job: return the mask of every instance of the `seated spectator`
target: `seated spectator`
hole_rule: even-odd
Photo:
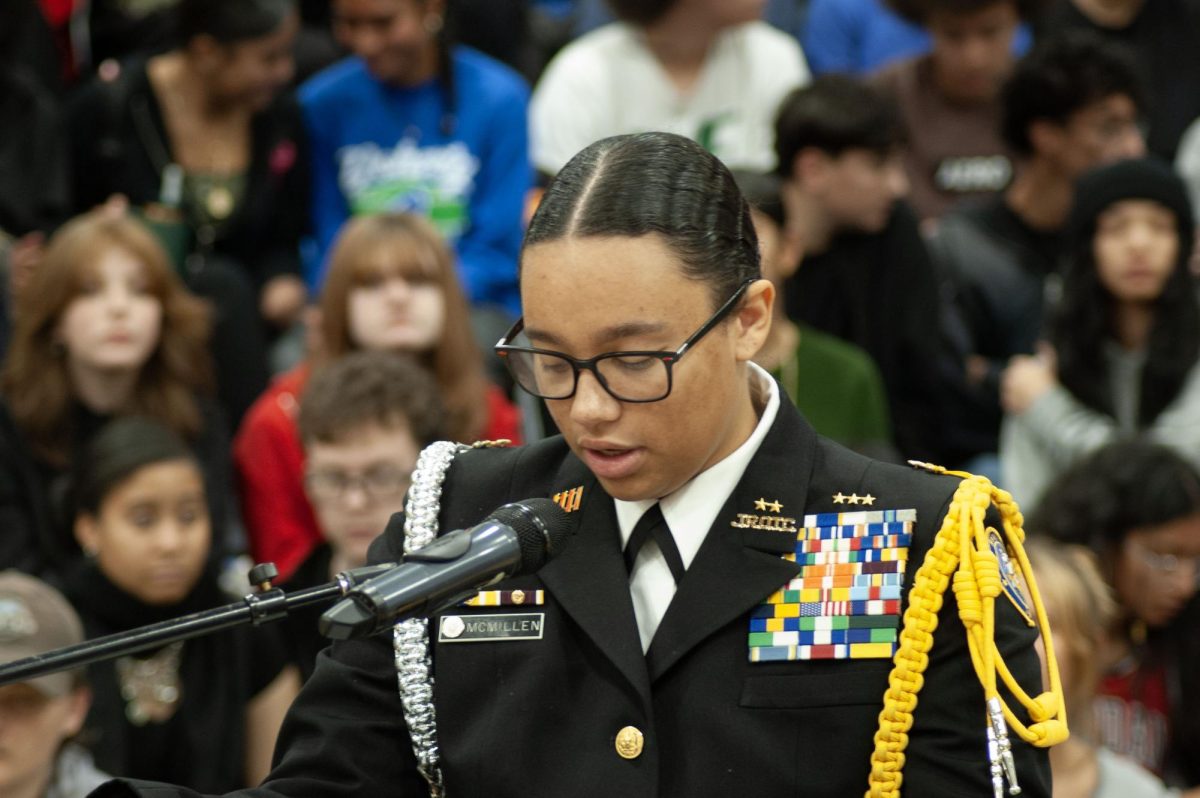
[[[897,446],[903,457],[944,463],[937,428],[943,376],[939,371],[949,360],[937,327],[938,296],[934,272],[911,209],[901,201],[908,185],[901,158],[902,125],[894,105],[882,93],[852,78],[828,74],[785,98],[776,125],[776,144],[788,225],[805,255],[804,265],[784,287],[787,316],[861,347],[875,361],[883,378]]]
[[[1047,537],[1033,537],[1026,541],[1026,552],[1033,567],[1042,598],[1051,626],[1054,652],[1071,722],[1071,737],[1049,749],[1055,794],[1061,798],[1175,798],[1179,795],[1131,759],[1095,743],[1092,705],[1104,666],[1108,631],[1118,612],[1111,591],[1102,578],[1093,552],[1081,545],[1059,543]],[[1049,683],[1049,674],[1044,672],[1044,682]]]
[[[1021,61],[1002,92],[1003,136],[1018,156],[1017,173],[1010,187],[989,199],[957,208],[942,217],[929,242],[952,309],[954,336],[965,363],[970,387],[955,434],[967,458],[992,457],[998,451],[1001,416],[999,376],[1012,356],[1033,354],[1035,342],[1045,333],[1043,317],[1060,290],[1060,262],[1064,255],[1063,236],[1078,176],[1089,168],[1144,154],[1144,143],[1138,125],[1143,99],[1134,63],[1123,50],[1094,37],[1077,35],[1050,40]]]
[[[305,304],[305,288],[301,276],[299,242],[307,223],[308,162],[301,113],[293,98],[281,93],[293,76],[291,49],[299,22],[292,0],[181,0],[175,12],[182,45],[164,54],[127,64],[113,80],[98,80],[83,89],[71,107],[75,209],[80,213],[117,195],[125,197],[163,237],[189,287],[217,304],[214,344],[219,394],[234,423],[268,383],[266,338],[295,324]]]
[[[609,0],[619,21],[587,34],[565,47],[549,64],[536,88],[530,111],[534,164],[542,174],[553,177],[572,156],[594,141],[613,135],[653,130],[673,132],[696,140],[733,168],[768,170],[774,167],[771,123],[785,93],[808,81],[809,74],[796,40],[761,21],[762,3],[715,0]]]
[[[1188,0],[1056,0],[1043,16],[1038,29],[1047,36],[1080,30],[1099,35],[1107,41],[1126,46],[1134,53],[1149,93],[1146,110],[1148,126],[1147,143],[1149,151],[1165,159],[1173,159],[1180,139],[1187,126],[1200,115],[1200,50],[1193,46],[1200,31],[1200,5]]]
[[[402,214],[361,216],[350,221],[336,243],[321,303],[321,360],[330,361],[356,349],[413,353],[436,378],[446,414],[445,428],[448,438],[468,443],[480,438],[519,440],[519,414],[500,389],[488,384],[470,326],[466,302],[456,278],[453,259],[433,226],[420,217]],[[288,576],[323,538],[303,487],[304,454],[296,428],[296,411],[312,368],[307,362],[277,380],[250,410],[234,441],[234,459],[240,482],[243,512],[252,552],[258,561],[274,561],[282,575]]]
[[[515,71],[478,51],[451,43],[446,35],[443,0],[332,0],[334,35],[354,55],[317,75],[303,86],[301,97],[312,143],[313,198],[311,216],[319,251],[308,281],[314,293],[321,289],[335,237],[350,215],[386,212],[416,212],[431,219],[456,252],[460,279],[473,306],[497,306],[514,315],[520,311],[515,267],[521,240],[524,202],[532,184],[527,137],[528,87]]]
[[[357,352],[346,355],[317,371],[303,393],[298,425],[306,462],[304,485],[324,539],[298,567],[285,586],[290,590],[326,584],[342,571],[366,565],[369,544],[383,532],[391,515],[404,509],[404,498],[421,449],[442,437],[443,416],[438,387],[431,374],[408,357],[388,352]],[[292,612],[287,620],[289,642],[304,681],[312,673],[317,653],[330,642],[318,632],[318,618],[328,607]]]
[[[1066,543],[1084,545],[1094,551],[1119,608],[1107,631],[1106,644],[1090,656],[1102,673],[1090,719],[1076,712],[1073,728],[1089,729],[1096,744],[1131,758],[1175,787],[1200,787],[1200,762],[1195,755],[1195,745],[1200,736],[1200,671],[1194,666],[1200,656],[1200,640],[1195,633],[1200,614],[1197,586],[1200,581],[1200,477],[1188,462],[1167,448],[1142,440],[1105,446],[1061,475],[1027,527]],[[1097,605],[1088,605],[1086,612],[1095,617]]]
[[[82,668],[50,674],[26,681],[0,686],[0,796],[7,798],[83,798],[111,777],[96,768],[88,751],[73,741],[82,728],[92,697]],[[62,595],[42,581],[14,570],[0,571],[0,665],[84,642],[80,619]]]
[[[1047,348],[1037,356],[1015,356],[1002,378],[1001,397],[1006,413],[1000,451],[1005,485],[1023,505],[1034,506],[1056,475],[1077,460],[1112,440],[1142,436],[1168,445],[1193,462],[1200,463],[1200,310],[1188,265],[1193,243],[1192,211],[1183,183],[1168,165],[1154,159],[1128,160],[1090,172],[1080,180],[1070,222],[1069,251],[1061,304],[1051,329]]]
[[[911,187],[910,201],[921,219],[931,223],[962,199],[983,197],[1007,188],[1014,172],[1014,154],[1002,137],[1000,90],[1016,59],[1013,46],[1021,20],[1029,17],[1041,0],[891,0],[892,6],[931,33],[932,52],[896,62],[874,76],[875,83],[894,94],[906,126],[905,160]]]
[[[115,775],[174,780],[208,792],[223,792],[258,783],[267,773],[278,727],[300,684],[295,669],[287,665],[285,646],[275,627],[242,626],[89,666],[95,699],[87,722],[98,764]],[[215,530],[208,515],[203,474],[189,447],[166,427],[139,416],[116,420],[97,433],[77,459],[74,489],[75,535],[88,557],[65,577],[65,592],[80,614],[89,637],[100,637],[222,605],[228,600],[220,590],[209,554]]]
[[[209,310],[186,291],[154,237],[137,220],[99,211],[74,219],[55,234],[23,297],[3,375],[0,421],[0,566],[15,566],[38,574],[61,567],[78,557],[65,498],[69,484],[69,468],[84,442],[111,417],[132,414],[148,415],[167,425],[194,447],[209,483],[210,513],[217,523],[225,523],[230,479],[228,434],[221,413],[207,397],[210,369],[206,345]]]
[[[872,360],[861,348],[786,317],[784,311],[783,286],[801,264],[803,254],[794,231],[787,224],[777,175],[735,171],[735,178],[749,203],[760,250],[762,275],[776,286],[775,310],[768,336],[755,360],[780,381],[785,391],[817,432],[865,454],[896,460],[882,378]]]

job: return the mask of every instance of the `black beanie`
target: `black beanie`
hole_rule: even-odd
[[[1068,233],[1071,252],[1089,243],[1094,234],[1097,219],[1103,211],[1111,205],[1122,200],[1141,199],[1157,202],[1172,211],[1175,216],[1180,236],[1180,253],[1191,253],[1194,232],[1192,209],[1185,183],[1166,162],[1154,157],[1125,160],[1091,170],[1080,177],[1076,184],[1074,205],[1069,218]]]

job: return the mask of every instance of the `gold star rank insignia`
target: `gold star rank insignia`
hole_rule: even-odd
[[[859,504],[859,498],[857,494],[851,494],[848,499],[848,503],[855,505]]]
[[[839,492],[833,496],[833,502],[836,504],[843,504],[847,503],[849,497],[845,496],[843,493]]]
[[[860,497],[860,500],[863,505],[872,506],[875,500],[876,499],[870,494]]]
[[[760,498],[755,501],[755,509],[761,511],[766,511],[768,504],[764,498]]]
[[[782,509],[782,504],[776,499],[775,501],[768,503],[770,510],[775,513],[781,513]]]

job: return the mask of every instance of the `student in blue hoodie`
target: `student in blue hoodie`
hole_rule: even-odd
[[[517,314],[516,261],[522,234],[522,212],[533,179],[528,156],[526,111],[529,89],[515,72],[478,52],[448,43],[442,26],[446,0],[332,0],[335,37],[354,54],[314,77],[302,89],[301,98],[313,143],[313,223],[319,251],[308,276],[313,290],[322,284],[326,256],[341,225],[354,213],[413,210],[428,215],[456,250],[460,274],[473,306],[496,305]]]

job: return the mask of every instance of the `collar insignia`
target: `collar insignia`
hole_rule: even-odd
[[[730,522],[731,527],[737,529],[751,529],[784,532],[793,534],[797,532],[797,519],[789,517],[782,516],[783,504],[777,500],[768,501],[761,497],[754,501],[755,509],[761,513],[771,513],[767,516],[753,513],[738,513],[735,520]]]
[[[876,498],[869,494],[860,496],[856,494],[847,495],[839,491],[832,498],[834,504],[844,504],[873,506]]]
[[[566,512],[569,513],[576,511],[580,508],[583,491],[583,486],[579,486],[555,494],[551,499],[557,504]]]

